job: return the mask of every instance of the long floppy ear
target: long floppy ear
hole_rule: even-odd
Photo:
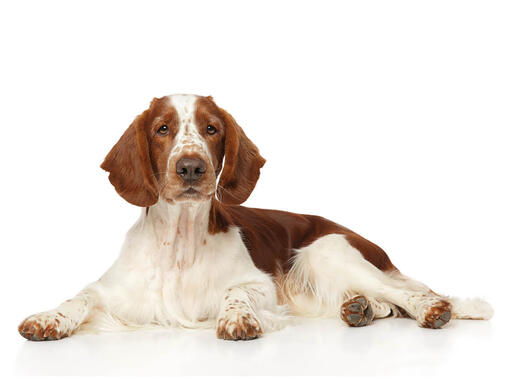
[[[158,198],[158,189],[151,163],[147,135],[144,129],[144,123],[148,111],[138,116],[124,133],[108,154],[100,167],[109,173],[109,180],[116,190],[124,199],[130,203],[138,206],[145,207],[155,204]]]
[[[219,200],[228,204],[241,204],[250,196],[258,180],[260,173],[260,169],[265,163],[265,159],[259,154],[259,150],[247,136],[231,115],[223,109],[220,109],[226,125],[224,167],[219,182],[217,193]]]

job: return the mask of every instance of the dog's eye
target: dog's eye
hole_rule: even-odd
[[[207,133],[211,135],[215,134],[217,131],[217,130],[214,126],[210,125],[208,125],[207,128]]]
[[[165,125],[164,125],[160,127],[157,132],[160,135],[164,135],[168,134],[168,127]]]

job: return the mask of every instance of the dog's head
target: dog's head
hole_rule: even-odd
[[[253,190],[265,161],[260,155],[258,149],[246,136],[243,131],[230,114],[217,106],[211,97],[203,97],[192,95],[174,95],[152,100],[149,108],[137,117],[108,154],[100,167],[109,172],[109,179],[119,194],[130,203],[144,207],[155,204],[160,197],[169,202],[177,202],[199,200],[214,197],[215,192],[220,201],[232,204],[240,204],[246,200]]]

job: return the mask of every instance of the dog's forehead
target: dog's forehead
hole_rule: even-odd
[[[161,100],[164,101],[167,108],[177,115],[179,122],[184,123],[190,123],[197,119],[197,117],[208,116],[219,117],[219,109],[211,97],[208,97],[190,94],[176,94],[166,96]]]
[[[181,122],[190,122],[193,118],[194,114],[196,110],[196,104],[199,97],[195,95],[187,94],[178,94],[176,95],[171,95],[167,96],[167,103],[174,109],[178,116]]]

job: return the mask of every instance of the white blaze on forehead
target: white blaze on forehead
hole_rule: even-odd
[[[195,121],[195,116],[197,96],[193,95],[168,95],[169,102],[176,110],[178,118],[178,130],[175,137],[175,143],[169,157],[169,161],[174,156],[183,153],[189,153],[193,152],[202,155],[212,161],[211,156],[204,139],[200,133]]]

